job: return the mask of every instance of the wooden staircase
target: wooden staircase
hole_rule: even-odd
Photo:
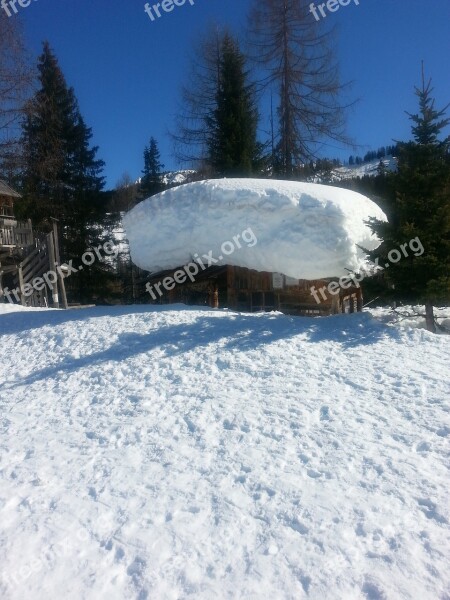
[[[4,294],[10,302],[17,302],[24,306],[41,307],[68,308],[64,282],[64,275],[60,268],[59,247],[56,223],[54,220],[53,231],[40,237],[33,236],[33,244],[24,247],[19,244],[20,240],[12,236],[8,237],[9,245],[9,255],[5,253],[6,249],[4,245],[0,257],[0,292],[2,291],[1,287],[2,277],[9,274],[12,278],[13,285],[8,291],[4,290]],[[17,248],[14,254],[13,248]],[[21,234],[20,230],[17,234]]]

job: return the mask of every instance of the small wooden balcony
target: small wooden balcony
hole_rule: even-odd
[[[0,252],[18,250],[32,246],[34,242],[31,220],[25,221],[24,222],[16,220],[12,217],[0,214]]]
[[[31,221],[18,221],[14,215],[14,202],[22,197],[5,182],[0,179],[0,256],[10,255],[19,253],[30,246],[34,245],[34,239]]]

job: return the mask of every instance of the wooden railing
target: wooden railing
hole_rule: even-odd
[[[24,248],[33,245],[34,240],[32,227],[30,219],[26,222],[14,221],[7,219],[0,218],[0,247],[17,247]]]
[[[15,278],[15,284],[22,293],[20,300],[23,305],[34,306],[48,306],[50,301],[55,308],[68,307],[63,274],[58,267],[60,263],[58,238],[56,224],[54,223],[53,230],[41,239],[35,238],[35,248],[29,247],[27,256],[17,265],[17,274]],[[51,300],[49,296],[47,286],[51,289]],[[42,278],[47,285],[42,288]],[[40,279],[39,288],[37,286],[37,279]],[[28,285],[28,292],[23,292]]]

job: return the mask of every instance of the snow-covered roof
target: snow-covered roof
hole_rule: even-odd
[[[356,192],[334,187],[310,183],[261,179],[215,179],[181,185],[151,197],[134,207],[123,219],[134,263],[143,269],[154,272],[175,268],[190,262],[195,257],[210,253],[216,259],[223,257],[217,264],[228,264],[262,271],[277,272],[299,279],[312,279],[344,275],[348,270],[358,270],[364,265],[364,254],[358,246],[373,249],[379,245],[379,239],[372,234],[365,222],[369,217],[386,218],[382,210],[368,198]],[[225,256],[223,242],[234,244],[235,250]],[[244,243],[243,239],[252,240],[249,232],[244,237],[244,231],[251,231],[257,243]],[[240,246],[232,239],[238,237]]]

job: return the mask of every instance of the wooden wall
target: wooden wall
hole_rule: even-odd
[[[327,285],[329,281],[321,280],[293,280],[282,275],[265,272],[260,272],[240,267],[228,266],[227,289],[227,306],[241,311],[280,310],[288,314],[307,314],[314,315],[338,312],[337,302],[332,295],[326,300],[321,299],[320,303],[316,302],[311,292],[311,285],[320,288]]]
[[[338,295],[326,294],[326,299],[320,296],[320,303],[317,302],[311,292],[312,285],[317,290],[327,286],[331,280],[295,280],[282,275],[252,270],[228,265],[223,267],[212,267],[206,271],[198,274],[195,281],[177,285],[170,292],[164,291],[164,294],[155,301],[148,295],[149,302],[166,303],[183,303],[189,305],[201,305],[215,307],[224,307],[243,312],[249,312],[279,310],[287,314],[306,315],[326,315],[342,312],[352,312],[362,306],[357,297],[361,290],[346,290]],[[153,276],[149,282],[153,284],[161,281],[166,277],[171,277],[176,269]]]

